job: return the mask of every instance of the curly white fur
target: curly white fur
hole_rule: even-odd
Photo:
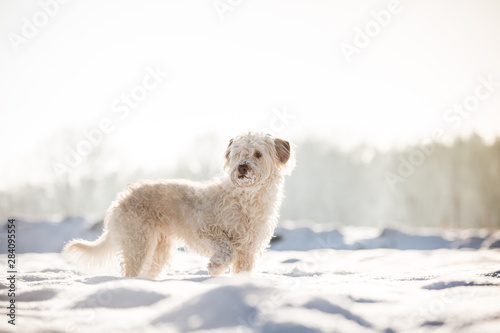
[[[111,205],[106,214],[103,234],[94,243],[78,239],[70,241],[62,251],[85,269],[105,265],[112,254],[121,253],[122,276],[155,278],[171,258],[173,241],[178,238],[199,254],[209,257],[208,272],[212,275],[219,275],[232,265],[234,273],[251,271],[256,257],[268,246],[276,225],[281,202],[285,174],[290,174],[295,164],[294,154],[289,142],[261,133],[247,133],[231,140],[226,153],[226,163],[223,176],[202,183],[185,180],[142,180],[129,184]]]

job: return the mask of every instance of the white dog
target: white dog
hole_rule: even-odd
[[[115,254],[121,254],[122,275],[126,277],[144,277],[155,278],[170,259],[175,238],[181,240],[191,249],[202,255],[209,257],[208,269],[209,275],[220,275],[232,264],[234,273],[251,271],[256,257],[268,246],[276,225],[281,202],[285,174],[290,174],[295,164],[294,154],[288,142],[262,133],[248,133],[230,140],[226,153],[226,162],[223,176],[201,183],[184,180],[143,180],[129,184],[111,205],[106,214],[103,234],[94,242],[78,239],[70,241],[62,252],[85,268],[90,269],[102,266]]]

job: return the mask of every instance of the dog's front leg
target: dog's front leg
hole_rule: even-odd
[[[255,261],[255,257],[257,250],[250,247],[245,251],[241,251],[237,253],[237,257],[236,261],[233,266],[234,273],[236,274],[246,272],[251,272],[254,266]]]
[[[222,274],[228,267],[233,260],[235,256],[235,251],[233,247],[228,240],[224,239],[218,239],[213,241],[212,248],[213,246],[214,253],[209,262],[207,267],[208,273],[212,276],[216,276]]]

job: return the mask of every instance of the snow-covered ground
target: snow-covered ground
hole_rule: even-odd
[[[89,230],[84,220],[72,219],[59,224],[41,223],[18,223],[16,300],[17,314],[15,327],[6,323],[8,319],[4,314],[0,324],[1,332],[302,332],[500,332],[500,233],[483,230],[444,231],[359,228],[329,229],[310,225],[306,227],[286,223],[276,231],[277,237],[252,275],[233,276],[229,273],[217,278],[210,277],[205,268],[207,260],[189,252],[177,251],[170,269],[165,269],[158,280],[122,278],[115,274],[82,275],[58,253],[64,242],[79,235],[92,240],[100,233],[99,226]],[[4,268],[0,276],[0,301],[4,310],[7,304],[6,255],[2,253],[0,262]],[[2,247],[1,252],[5,253],[5,229],[0,236]]]

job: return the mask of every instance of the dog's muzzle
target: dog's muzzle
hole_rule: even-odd
[[[238,167],[238,179],[242,179],[247,178],[247,173],[248,175],[249,168],[248,164],[243,163],[245,164],[240,164]]]
[[[255,177],[253,168],[247,163],[245,162],[241,162],[238,166],[233,169],[232,178],[234,185],[241,187],[249,187],[255,184]]]

